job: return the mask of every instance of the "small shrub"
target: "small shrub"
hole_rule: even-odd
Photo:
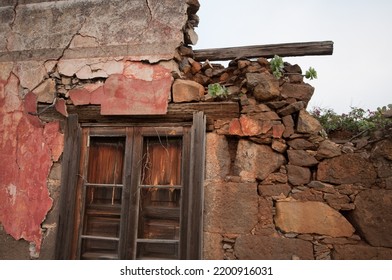
[[[355,107],[351,107],[350,113],[338,115],[333,109],[328,109],[317,107],[313,108],[310,113],[318,120],[324,128],[327,133],[330,133],[334,131],[346,131],[354,133],[360,133],[366,131],[366,130],[370,132],[378,129],[382,129],[388,126],[392,125],[392,120],[387,118],[383,117],[383,113],[387,110],[392,108],[392,104],[388,104],[390,105],[379,108],[375,111],[365,110],[361,108]]]

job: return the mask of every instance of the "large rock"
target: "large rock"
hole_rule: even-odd
[[[297,100],[299,100],[303,101],[307,104],[311,98],[314,92],[314,87],[308,84],[302,84],[284,83],[282,87],[282,91],[281,92],[282,96],[294,98]]]
[[[309,141],[305,139],[301,138],[296,138],[298,139],[295,139],[288,141],[288,145],[292,148],[298,150],[314,150],[316,149],[316,145]]]
[[[225,136],[214,133],[208,133],[206,137],[206,149],[209,153],[206,153],[206,179],[216,179],[214,180],[224,179],[229,173],[230,169],[231,161],[228,144],[227,140]]]
[[[319,191],[317,191],[313,189],[306,189],[299,191],[297,190],[299,189],[295,189],[296,191],[291,194],[291,197],[299,201],[317,201],[324,202],[323,193]]]
[[[259,194],[263,196],[269,197],[278,196],[282,194],[285,196],[287,196],[291,190],[291,187],[287,184],[274,184],[272,185],[259,185],[258,188]]]
[[[253,89],[253,94],[258,101],[265,101],[273,99],[280,95],[279,82],[274,76],[267,72],[263,73],[246,73],[247,84],[249,88]]]
[[[305,107],[305,103],[303,101],[300,101],[292,103],[285,107],[279,110],[278,113],[281,116],[285,116],[290,115],[294,113],[299,111]]]
[[[242,116],[238,119],[236,118],[231,120],[229,124],[229,134],[233,135],[244,136],[254,136],[262,134],[266,134],[273,126],[272,127],[272,122],[268,120],[264,121],[254,117],[249,117],[246,115],[240,115]]]
[[[261,145],[245,140],[240,140],[238,144],[236,157],[235,164],[235,172],[240,175],[241,172],[246,173],[248,177],[258,178],[259,180],[263,180],[271,173],[279,169],[281,165],[285,163],[285,159],[283,155],[278,153],[274,152],[271,147],[265,145]]]
[[[392,260],[392,249],[379,247],[374,247],[366,245],[360,244],[354,245],[348,244],[346,245],[335,245],[332,254],[332,258],[336,260]]]
[[[303,133],[316,134],[323,129],[322,128],[322,127],[318,120],[313,117],[304,109],[302,109],[299,114],[298,120],[297,123],[297,130],[299,133]]]
[[[272,142],[271,147],[274,151],[276,151],[280,153],[284,153],[286,151],[287,147],[288,146],[284,143],[278,140],[274,139]]]
[[[173,101],[177,103],[179,102],[183,102],[200,101],[201,99],[204,95],[204,87],[200,84],[196,82],[189,80],[184,80],[176,79],[173,85],[172,91],[173,95]]]
[[[325,140],[321,142],[317,151],[316,157],[317,159],[330,158],[338,156],[342,154],[341,150],[339,145],[329,140]]]
[[[252,183],[208,182],[205,187],[204,229],[204,231],[214,233],[248,233],[256,226],[258,219],[258,206],[257,183]]]
[[[310,168],[293,165],[292,166],[291,164],[287,166],[288,175],[288,179],[291,184],[296,186],[297,185],[303,185],[309,183],[311,179],[311,173]]]
[[[285,127],[285,130],[283,134],[283,137],[286,138],[290,137],[295,132],[294,129],[294,121],[291,115],[287,115],[287,116],[282,117],[282,121]]]
[[[315,157],[311,155],[307,152],[303,150],[288,150],[287,152],[289,160],[289,163],[294,165],[301,166],[313,166],[317,164],[318,164],[318,162],[315,158]]]
[[[372,163],[368,160],[362,157],[358,154],[343,154],[343,155],[322,161],[318,166],[317,176],[317,180],[337,184],[347,184],[360,183],[370,185],[374,183],[376,179],[377,175]]]
[[[303,234],[312,234],[327,235],[333,237],[351,237],[355,230],[353,227],[340,213],[329,206],[321,202],[313,201],[299,202],[301,201],[278,201],[276,204],[276,210],[275,223],[278,228],[285,232],[291,232]]]
[[[271,237],[256,235],[244,235],[238,237],[235,244],[235,254],[239,260],[290,260],[294,258],[298,258],[308,260],[314,259],[313,254],[313,246],[311,242],[298,239],[294,239]]]
[[[355,207],[350,216],[360,232],[362,237],[372,246],[388,247],[392,248],[392,236],[391,232],[392,226],[392,190],[385,190],[376,189],[372,190],[364,190],[357,195],[355,201]]]

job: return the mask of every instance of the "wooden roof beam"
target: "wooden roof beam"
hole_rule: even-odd
[[[317,42],[308,42],[290,43],[276,44],[262,45],[248,46],[224,48],[217,48],[194,50],[194,59],[197,61],[204,61],[208,59],[210,61],[218,61],[233,60],[239,58],[248,58],[248,59],[261,57],[268,58],[273,58],[275,54],[281,57],[300,56],[330,55],[333,53],[333,41],[319,41]]]

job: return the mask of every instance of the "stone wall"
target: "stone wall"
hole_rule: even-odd
[[[314,91],[312,86],[304,82],[299,66],[286,63],[285,77],[278,80],[270,73],[268,61],[261,58],[256,61],[240,59],[231,62],[227,68],[206,62],[201,64],[190,58],[184,58],[180,64],[183,76],[186,81],[176,80],[175,84],[183,83],[195,89],[179,90],[173,86],[173,96],[182,101],[207,100],[221,101],[206,94],[200,98],[198,94],[188,98],[188,91],[197,93],[201,83],[205,87],[212,83],[219,83],[227,88],[229,95],[227,99],[240,104],[241,112],[239,117],[234,119],[217,119],[210,127],[207,135],[204,236],[204,258],[209,259],[392,259],[391,227],[392,217],[389,210],[392,200],[391,171],[392,142],[390,138],[379,137],[370,142],[336,144],[327,138],[319,122],[306,112],[306,106]]]

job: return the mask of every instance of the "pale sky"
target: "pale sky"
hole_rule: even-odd
[[[320,41],[334,41],[334,52],[332,56],[286,57],[284,60],[292,64],[299,64],[304,72],[311,66],[318,72],[318,80],[305,81],[315,87],[315,92],[307,109],[317,106],[334,109],[338,113],[350,112],[350,106],[359,107],[372,110],[392,103],[392,30],[392,0],[374,0],[370,1],[360,0],[281,0],[277,1],[257,0],[199,0],[201,7],[197,14],[200,18],[199,27],[195,29],[200,39],[194,49],[301,42]]]

